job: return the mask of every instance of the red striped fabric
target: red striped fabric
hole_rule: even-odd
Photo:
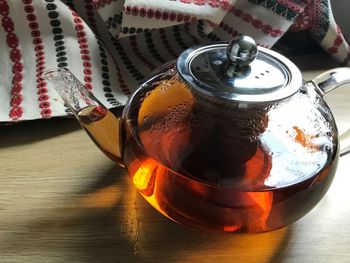
[[[75,11],[71,11],[72,15],[73,15],[74,19],[76,34],[77,41],[81,44],[79,46],[81,57],[82,65],[84,76],[84,87],[92,91],[93,87],[92,82],[92,78],[91,63],[89,63],[91,59],[90,54],[89,46],[87,42],[86,33],[84,29],[84,24]]]
[[[233,5],[232,6],[231,1],[225,0],[169,0],[171,1],[175,1],[179,2],[183,4],[191,4],[199,6],[207,5],[213,8],[220,8],[227,11],[231,9]]]
[[[0,15],[2,16],[1,23],[6,36],[6,43],[9,49],[8,55],[9,55],[11,62],[11,76],[9,76],[11,80],[11,89],[10,110],[8,114],[12,121],[18,121],[22,117],[23,113],[22,101],[23,101],[22,91],[23,87],[23,66],[22,53],[18,37],[15,31],[15,23],[11,17],[10,10],[7,0],[2,0],[0,3]]]
[[[45,51],[42,44],[43,40],[42,41],[41,33],[39,28],[39,24],[37,21],[37,14],[35,10],[35,6],[33,4],[31,0],[23,0],[24,5],[24,9],[26,13],[26,17],[31,33],[33,40],[35,57],[36,57],[35,65],[36,69],[36,78],[38,99],[40,103],[39,107],[41,108],[40,113],[42,118],[50,118],[52,113],[51,107],[50,98],[47,92],[46,82],[41,76],[42,72],[46,69],[45,64]]]
[[[232,7],[230,11],[231,12],[236,16],[240,18],[243,21],[250,24],[257,29],[261,30],[265,34],[270,36],[274,38],[277,37],[281,37],[285,32],[269,24],[264,23],[261,19],[257,18],[256,18],[252,15],[243,11],[243,10],[233,7]]]
[[[175,58],[185,49],[191,46],[212,41],[226,41],[238,34],[246,34],[254,37],[259,45],[270,48],[289,30],[308,30],[321,47],[340,63],[349,64],[350,58],[350,48],[341,31],[334,21],[328,0],[166,0],[162,1],[152,0],[85,0],[81,1],[69,0],[26,0],[18,1],[0,0],[0,38],[5,45],[0,45],[0,64],[4,65],[0,82],[0,92],[5,95],[0,97],[0,122],[15,121],[62,116],[68,114],[54,90],[41,79],[42,70],[55,67],[69,67],[73,72],[88,89],[93,90],[95,96],[110,108],[124,105],[129,95],[150,72],[165,62]]]

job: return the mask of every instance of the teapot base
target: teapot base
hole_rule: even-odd
[[[239,191],[235,189],[207,184],[180,174],[166,167],[157,161],[145,155],[141,155],[142,150],[135,141],[129,140],[125,149],[124,158],[131,180],[145,199],[155,208],[164,215],[176,222],[195,228],[208,231],[217,231],[235,233],[257,233],[275,230],[289,225],[305,215],[322,199],[332,182],[337,164],[338,156],[331,165],[320,173],[304,181],[284,187],[249,191]]]

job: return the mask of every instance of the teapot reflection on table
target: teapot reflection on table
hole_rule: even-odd
[[[229,43],[220,43],[190,48],[182,53],[177,60],[167,63],[136,89],[127,102],[121,118],[117,118],[92,95],[73,75],[68,69],[50,69],[42,76],[52,84],[97,146],[110,158],[126,168],[134,185],[148,202],[163,215],[179,223],[205,230],[212,230],[236,233],[256,233],[279,229],[292,223],[306,214],[317,204],[327,191],[334,177],[339,156],[349,150],[349,134],[344,134],[340,149],[338,132],[334,118],[323,97],[325,93],[350,82],[350,68],[340,68],[328,71],[308,82],[303,81],[300,70],[289,60],[276,52],[256,46],[254,40],[247,36],[237,36]]]

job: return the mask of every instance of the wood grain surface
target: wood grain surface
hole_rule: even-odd
[[[255,235],[216,234],[200,232],[177,224],[165,218],[153,209],[132,186],[125,171],[117,166],[101,154],[74,120],[67,118],[58,118],[50,120],[30,121],[0,128],[0,262],[167,262],[341,262],[350,262],[350,155],[343,156],[340,160],[336,176],[330,190],[318,205],[302,219],[288,227],[277,231]],[[350,128],[350,87],[346,87],[326,96],[336,118],[340,132]],[[302,68],[305,79],[309,79],[322,71],[335,66],[326,55],[314,55],[295,58],[295,63]]]

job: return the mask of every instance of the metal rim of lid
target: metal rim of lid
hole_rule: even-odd
[[[287,70],[288,78],[286,85],[273,92],[264,94],[248,94],[250,95],[232,93],[231,96],[219,96],[219,97],[229,101],[250,103],[269,102],[281,100],[289,97],[296,93],[301,88],[303,81],[301,73],[296,65],[284,56],[274,51],[262,47],[258,47],[258,53],[260,52],[266,56],[273,59],[277,63],[283,66]],[[177,61],[177,70],[180,76],[189,86],[198,91],[212,97],[218,97],[218,93],[211,92],[212,87],[211,87],[206,83],[197,79],[193,74],[190,66],[193,59],[204,52],[210,51],[216,49],[226,49],[229,43],[217,43],[219,44],[196,46],[185,50],[179,57]]]

